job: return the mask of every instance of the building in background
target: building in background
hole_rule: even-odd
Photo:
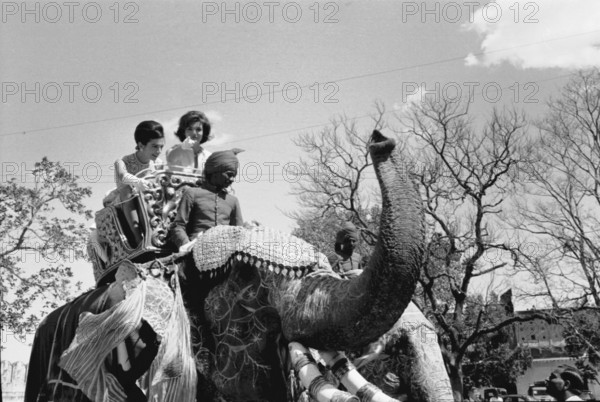
[[[529,349],[532,356],[532,366],[522,375],[517,379],[517,391],[521,394],[527,394],[528,388],[536,382],[544,381],[554,369],[561,365],[565,364],[575,366],[575,358],[570,357],[566,350],[566,343],[563,335],[564,327],[557,323],[549,323],[544,320],[537,318],[527,322],[519,322],[514,325],[516,343]],[[594,382],[587,385],[595,397],[600,399],[600,386]],[[536,310],[528,310],[526,311],[518,311],[513,314],[526,317]]]

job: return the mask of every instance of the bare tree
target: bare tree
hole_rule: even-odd
[[[400,119],[404,131],[411,134],[414,141],[410,145],[415,178],[420,183],[425,212],[428,217],[429,231],[432,235],[424,262],[420,281],[421,289],[416,298],[419,306],[436,322],[456,400],[461,400],[463,392],[463,377],[462,366],[468,358],[467,354],[482,338],[499,332],[515,322],[527,319],[506,313],[499,314],[498,302],[491,289],[485,297],[476,297],[478,290],[473,288],[474,279],[486,275],[491,278],[498,270],[509,268],[515,264],[520,246],[510,236],[503,224],[501,214],[504,208],[508,208],[517,188],[519,168],[526,160],[531,149],[527,139],[527,124],[523,115],[515,111],[493,111],[486,122],[475,121],[469,113],[469,102],[439,102],[426,99],[422,103],[410,105]],[[520,355],[509,355],[503,364],[513,365]]]
[[[518,203],[520,219],[512,221],[514,227],[523,233],[535,236],[545,245],[545,253],[532,257],[526,255],[521,268],[534,277],[536,286],[528,294],[533,297],[543,297],[552,307],[573,310],[584,308],[600,309],[600,70],[596,68],[591,70],[578,72],[562,90],[560,96],[548,102],[548,113],[536,124],[539,130],[533,161],[527,165],[528,182],[523,187],[523,192],[529,196]],[[569,333],[567,338],[588,346],[588,355],[595,356],[600,366],[600,343],[583,334],[595,332],[581,327],[587,320],[571,320],[564,323]]]
[[[462,398],[462,364],[469,361],[468,351],[487,337],[508,329],[513,322],[533,319],[507,314],[491,291],[482,297],[472,285],[474,279],[515,264],[520,246],[509,241],[509,234],[502,232],[500,212],[514,196],[520,166],[529,152],[524,116],[514,111],[493,111],[487,123],[473,122],[469,114],[468,103],[452,102],[439,103],[426,102],[412,105],[401,119],[400,147],[420,188],[429,225],[428,251],[423,262],[421,286],[415,300],[437,326],[457,400]],[[318,226],[330,229],[333,216],[354,221],[361,229],[366,243],[372,243],[377,232],[377,205],[371,163],[366,151],[367,139],[373,127],[361,131],[354,121],[342,118],[318,134],[305,134],[296,142],[309,156],[301,162],[305,175],[294,191],[305,210],[295,216],[307,241],[319,240],[316,234]],[[523,354],[507,352],[503,361],[507,372],[513,372]],[[384,106],[378,105],[373,121],[375,128],[386,127]]]
[[[324,128],[321,132],[302,134],[295,140],[295,144],[305,152],[307,157],[300,160],[300,167],[304,178],[295,185],[293,192],[298,198],[303,211],[291,213],[290,216],[300,224],[300,231],[304,231],[306,240],[320,244],[323,236],[312,235],[306,230],[316,218],[329,223],[325,227],[331,248],[337,226],[346,219],[356,224],[360,229],[363,242],[360,252],[364,254],[376,241],[379,220],[380,202],[379,192],[367,146],[372,130],[387,127],[384,119],[385,109],[382,104],[376,104],[376,110],[368,129],[359,128],[355,120],[342,117],[332,120],[331,126]]]

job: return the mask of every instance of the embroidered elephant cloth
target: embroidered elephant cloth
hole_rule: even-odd
[[[294,236],[261,226],[249,228],[229,226],[218,226],[209,230],[199,237],[193,249],[193,254],[196,266],[201,272],[213,272],[220,269],[226,269],[233,258],[242,259],[258,267],[293,277],[298,277],[313,270],[324,269],[331,271],[327,258],[313,246]]]
[[[108,286],[102,286],[80,296],[68,304],[48,315],[41,323],[36,333],[28,369],[28,374],[25,392],[25,402],[32,402],[47,400],[51,395],[57,400],[81,401],[85,400],[76,383],[71,376],[58,366],[60,355],[69,345],[73,339],[78,326],[80,313],[84,311],[96,313],[106,310],[109,299],[107,291]],[[80,399],[76,399],[75,395],[80,395]]]
[[[110,352],[123,342],[141,321],[146,289],[146,283],[143,284],[128,298],[110,309],[99,314],[83,312],[73,341],[67,350],[62,355],[59,365],[76,380],[81,390],[92,400],[98,402],[124,400],[128,397],[117,379],[108,369],[104,362]]]
[[[123,283],[126,295],[125,299],[110,309],[98,314],[83,312],[73,341],[61,358],[59,365],[76,380],[80,389],[93,401],[101,402],[115,400],[125,400],[127,397],[121,385],[104,362],[109,353],[123,342],[139,325],[142,319],[149,323],[162,340],[156,357],[146,375],[147,393],[148,400],[173,401],[193,401],[195,397],[196,376],[195,363],[192,355],[188,320],[181,297],[177,275],[173,275],[174,293],[163,280],[150,277],[145,280],[135,279]]]

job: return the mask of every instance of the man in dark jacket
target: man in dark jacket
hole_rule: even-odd
[[[226,190],[233,182],[237,174],[239,162],[236,156],[241,150],[233,150],[216,152],[210,155],[205,164],[204,171],[205,181],[200,187],[184,189],[176,217],[172,225],[169,235],[171,242],[181,251],[189,250],[197,236],[210,228],[220,225],[243,226],[243,220],[238,199]]]

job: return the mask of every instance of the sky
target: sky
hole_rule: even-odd
[[[165,126],[167,148],[178,142],[173,134],[180,116],[189,110],[205,111],[213,123],[214,139],[206,144],[211,151],[242,147],[240,175],[234,186],[245,220],[255,220],[280,230],[291,231],[295,223],[284,214],[299,207],[290,192],[297,177],[292,169],[303,155],[292,140],[302,133],[318,133],[336,116],[355,118],[366,132],[374,127],[369,118],[377,101],[386,105],[390,119],[409,102],[429,97],[448,98],[473,93],[473,112],[483,115],[493,107],[514,106],[535,116],[543,112],[544,101],[561,87],[577,69],[600,65],[600,0],[541,1],[404,1],[392,0],[236,2],[232,1],[146,1],[2,2],[0,33],[1,116],[0,123],[1,180],[28,180],[27,171],[44,156],[72,167],[83,185],[90,186],[94,194],[86,203],[91,210],[99,210],[103,196],[114,186],[112,164],[118,158],[134,151],[133,129],[143,120],[156,120]],[[92,286],[91,266],[76,265],[77,277]]]

